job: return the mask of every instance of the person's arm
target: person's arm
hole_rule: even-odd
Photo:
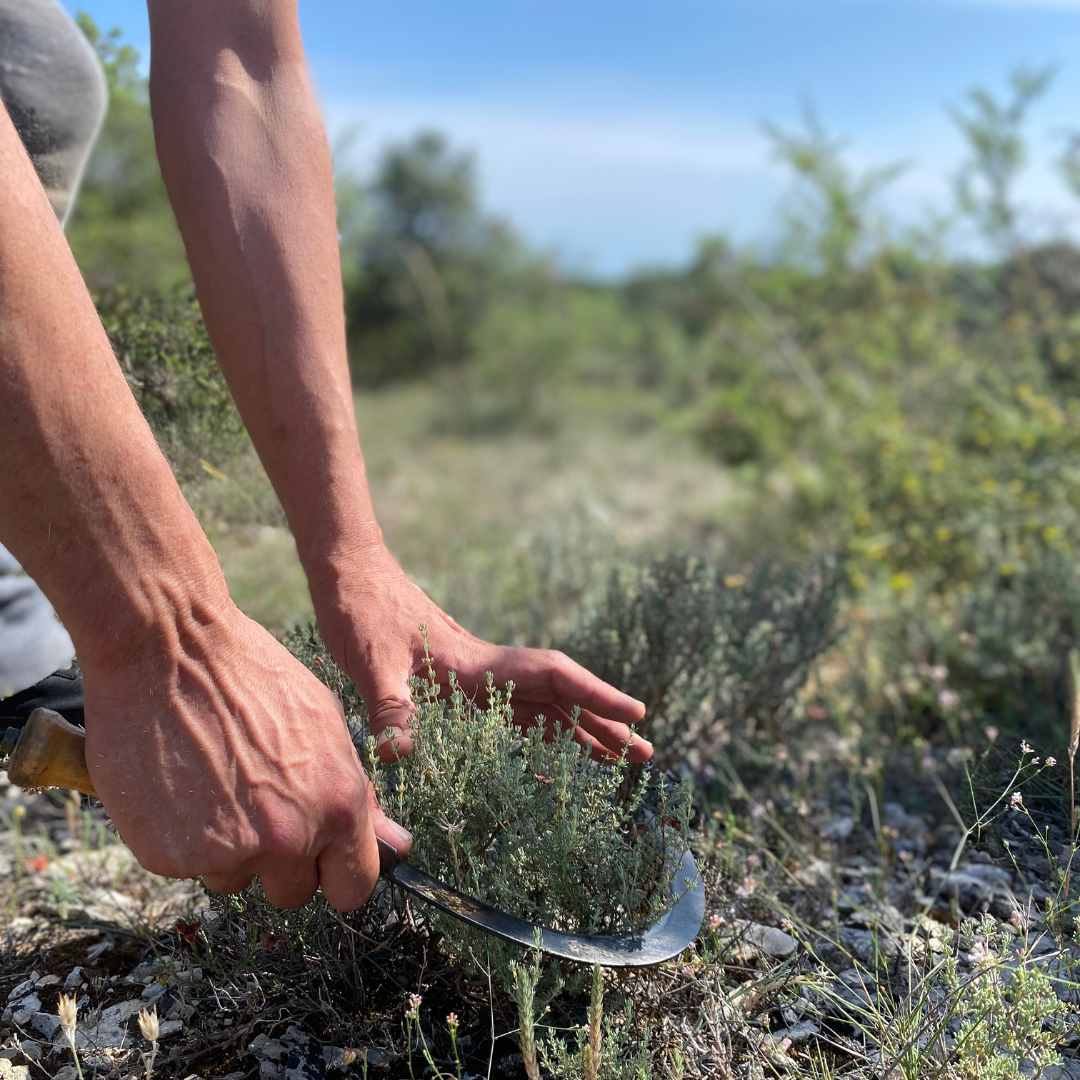
[[[6,111],[0,104],[0,529],[0,537],[50,598],[72,636],[84,674],[87,766],[103,803],[139,861],[153,872],[178,877],[203,876],[209,887],[228,892],[242,887],[258,872],[270,901],[288,907],[307,901],[320,883],[330,903],[344,910],[363,904],[377,879],[378,863],[373,827],[394,845],[408,846],[408,835],[382,815],[365,778],[335,698],[274,639],[233,607],[213,551],[185,501],[122,375],[51,206]]]
[[[467,634],[410,582],[387,551],[372,510],[355,423],[348,369],[330,153],[303,56],[295,0],[149,0],[152,42],[150,92],[159,159],[188,253],[208,331],[243,418],[285,509],[311,589],[316,615],[329,649],[358,684],[386,754],[409,750],[409,675],[423,673],[418,625],[425,621],[440,677],[453,669],[467,690],[479,689],[490,670],[500,684],[513,680],[522,722],[540,715],[565,724],[574,705],[583,706],[580,739],[618,753],[629,740],[632,760],[647,759],[652,749],[626,726],[641,719],[645,708],[558,653],[492,646]]]

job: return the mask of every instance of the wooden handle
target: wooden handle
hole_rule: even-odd
[[[85,735],[84,730],[67,722],[61,715],[48,709],[38,708],[31,713],[16,747],[9,760],[7,771],[10,782],[23,788],[54,787],[77,790],[92,796],[96,793],[85,762]]]

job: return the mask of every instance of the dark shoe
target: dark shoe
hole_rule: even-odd
[[[72,723],[84,727],[84,692],[82,676],[77,660],[73,660],[70,667],[56,671],[34,685],[8,697],[0,700],[0,731],[7,727],[22,727],[35,708],[45,708],[55,711]]]

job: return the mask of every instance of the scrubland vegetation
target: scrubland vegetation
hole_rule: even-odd
[[[473,161],[432,132],[388,149],[373,179],[339,171],[339,207],[351,364],[374,497],[389,543],[409,573],[470,630],[497,640],[560,647],[647,703],[656,769],[592,768],[566,738],[547,744],[508,725],[505,699],[439,701],[419,683],[417,752],[400,767],[370,765],[383,796],[417,833],[416,861],[527,917],[588,928],[656,914],[664,859],[630,837],[641,801],[661,798],[701,866],[709,913],[696,945],[660,969],[599,973],[511,951],[383,890],[363,912],[341,918],[317,900],[299,912],[274,912],[254,890],[236,899],[167,893],[121,858],[99,810],[8,793],[3,853],[8,919],[0,1073],[72,1067],[54,996],[66,978],[87,1004],[77,1020],[84,1073],[142,1076],[134,1006],[157,1001],[166,1024],[155,1075],[625,1078],[753,1077],[980,1078],[1080,1076],[1080,990],[1074,758],[1079,747],[1080,250],[1067,240],[1030,244],[1014,190],[1027,150],[1026,114],[1052,76],[1020,69],[1000,92],[976,91],[954,111],[970,152],[954,204],[922,232],[884,220],[877,201],[898,170],[857,171],[811,113],[799,129],[770,131],[794,183],[783,240],[764,252],[705,238],[690,264],[604,284],[572,280],[477,205]],[[320,646],[286,524],[217,374],[152,155],[143,86],[131,51],[88,26],[109,66],[114,105],[69,235],[133,389],[218,551],[236,597],[342,696],[359,746],[365,746],[363,703]],[[982,234],[981,257],[961,258],[939,236],[964,223]],[[1080,160],[1071,145],[1061,156],[1061,179],[1080,197]]]

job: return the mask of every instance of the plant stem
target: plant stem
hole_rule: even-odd
[[[584,1049],[584,1080],[597,1080],[601,1060],[602,1032],[601,1026],[603,1011],[603,973],[600,964],[595,964],[593,970],[592,990],[588,1016],[589,1030],[588,1041]]]

